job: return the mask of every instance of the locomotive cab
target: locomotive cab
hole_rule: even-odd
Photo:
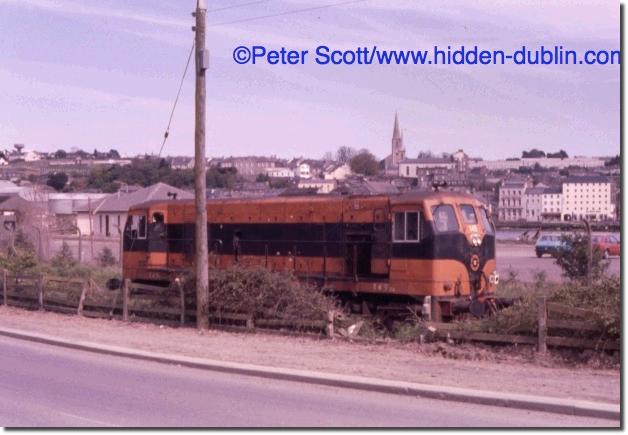
[[[123,248],[124,252],[123,265],[125,277],[140,282],[149,282],[157,284],[167,284],[169,278],[168,267],[168,235],[166,218],[167,214],[167,207],[163,205],[153,207],[139,208],[130,210],[125,224],[123,236]]]

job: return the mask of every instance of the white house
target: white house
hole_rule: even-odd
[[[323,170],[323,175],[325,180],[345,180],[348,176],[352,174],[351,167],[347,164],[334,163],[326,166]]]
[[[312,177],[311,172],[311,168],[309,164],[303,162],[298,165],[298,170],[297,175],[298,173],[299,178],[308,179]]]
[[[309,179],[311,180],[300,180],[297,187],[300,189],[311,189],[315,188],[319,194],[327,194],[331,192],[336,188],[337,184],[335,180]]]

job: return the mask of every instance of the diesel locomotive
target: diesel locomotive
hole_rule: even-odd
[[[207,206],[209,268],[225,268],[237,263],[246,266],[260,266],[275,271],[292,271],[298,278],[314,283],[348,301],[356,301],[367,310],[388,306],[412,306],[429,311],[433,319],[450,319],[459,312],[469,311],[479,316],[494,306],[494,296],[498,281],[495,259],[495,229],[487,209],[472,195],[450,192],[429,192],[374,196],[312,196],[209,200]],[[166,286],[183,273],[194,269],[195,206],[193,201],[185,200],[150,201],[130,209],[123,236],[123,277],[141,283]]]

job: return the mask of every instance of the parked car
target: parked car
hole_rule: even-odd
[[[614,235],[593,235],[592,239],[593,249],[599,249],[603,254],[605,259],[612,255],[620,256],[620,240]]]
[[[535,250],[537,257],[541,258],[544,254],[548,254],[553,257],[556,257],[562,250],[566,249],[566,246],[560,235],[551,235],[547,234],[545,235],[541,235],[537,241],[535,246]]]

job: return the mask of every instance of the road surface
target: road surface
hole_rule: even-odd
[[[225,427],[364,426],[410,426],[414,427],[445,426],[463,427],[478,426],[569,426],[573,427],[618,426],[615,421],[509,409],[445,401],[384,394],[227,374],[97,354],[0,337],[0,366],[0,423],[5,427],[58,427],[79,426],[83,427],[132,426],[178,427],[183,426]]]
[[[563,280],[561,269],[555,263],[555,259],[547,255],[537,259],[533,245],[510,243],[496,243],[496,249],[497,269],[502,279],[507,278],[510,270],[514,272],[519,280],[530,282],[535,281],[535,275],[542,271],[545,272],[547,281],[560,282]],[[607,270],[607,274],[620,276],[620,257],[611,257],[609,260],[609,266]]]

